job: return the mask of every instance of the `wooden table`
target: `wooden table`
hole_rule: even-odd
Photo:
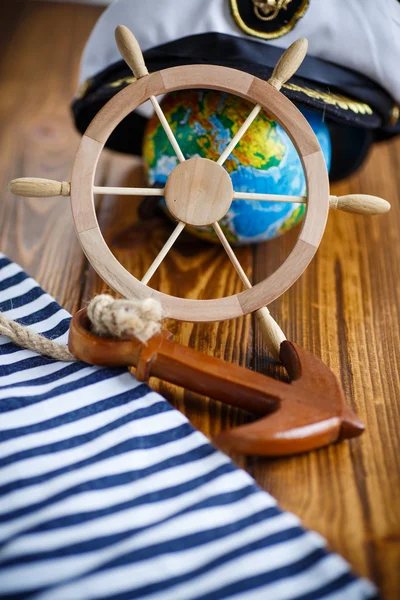
[[[386,598],[396,599],[400,596],[399,433],[400,204],[399,200],[400,139],[376,146],[361,170],[345,182],[331,186],[334,194],[361,192],[383,196],[393,204],[390,214],[371,218],[332,212],[318,255],[299,282],[269,308],[289,338],[318,354],[339,376],[351,405],[366,424],[367,432],[360,438],[298,457],[271,460],[235,458],[264,488],[277,497],[282,507],[298,514],[307,526],[325,535],[332,548],[348,559],[356,571],[375,580]],[[28,200],[11,196],[6,187],[11,178],[28,175],[68,180],[79,138],[73,127],[69,105],[76,88],[81,50],[102,8],[79,5],[32,2],[9,3],[0,22],[0,187],[0,249],[24,267],[63,306],[73,313],[95,294],[106,288],[83,257],[74,232],[69,204],[66,199]],[[239,292],[242,287],[223,250],[183,235],[151,283],[162,291],[191,298],[215,297]],[[143,274],[173,228],[163,219],[153,219],[137,226],[137,199],[100,197],[98,208],[99,221],[106,240],[119,260],[137,276]],[[240,320],[215,324],[169,323],[179,342],[264,372],[275,371],[249,316]],[[157,381],[150,382],[207,435],[246,419],[240,412]],[[237,254],[252,281],[259,281],[276,268],[293,245],[297,230],[276,241],[238,250]],[[105,152],[97,180],[98,185],[145,185],[140,159]]]

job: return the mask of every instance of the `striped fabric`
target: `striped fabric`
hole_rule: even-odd
[[[376,591],[370,583],[354,576],[345,560],[325,549],[321,536],[304,530],[295,516],[280,510],[271,496],[257,487],[253,479],[212,446],[203,435],[194,429],[183,415],[145,385],[138,383],[128,372],[54,361],[21,349],[0,336],[0,597],[69,600],[94,599],[120,600],[142,598],[157,600],[226,599],[361,599],[375,597]],[[51,338],[66,342],[70,316],[19,267],[0,254],[0,311]]]

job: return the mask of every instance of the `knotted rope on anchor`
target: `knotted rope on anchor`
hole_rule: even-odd
[[[108,294],[99,294],[89,302],[87,313],[92,325],[93,331],[96,335],[119,338],[124,337],[128,338],[135,337],[144,343],[161,330],[163,314],[161,304],[156,300],[149,298],[142,300],[134,300],[116,299]],[[14,343],[19,346],[57,360],[69,362],[76,361],[76,357],[71,353],[66,345],[47,338],[34,330],[15,321],[8,319],[0,312],[0,334],[6,336]]]

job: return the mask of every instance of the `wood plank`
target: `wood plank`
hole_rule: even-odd
[[[361,192],[383,196],[393,204],[392,213],[372,218],[332,212],[321,247],[307,272],[284,296],[270,305],[271,312],[289,337],[319,355],[340,377],[349,401],[368,426],[363,437],[299,457],[271,460],[236,457],[240,466],[246,466],[260,484],[277,497],[282,506],[298,514],[308,526],[324,534],[333,548],[344,555],[359,573],[375,579],[386,598],[396,600],[400,593],[400,518],[395,504],[400,492],[399,461],[399,337],[400,213],[399,204],[400,140],[376,146],[363,168],[348,180],[331,188],[334,194]],[[0,184],[3,190],[12,177],[33,175],[68,180],[79,139],[70,120],[69,104],[76,86],[81,49],[101,9],[81,5],[21,2],[9,4],[1,22],[0,53]],[[105,287],[84,259],[74,232],[69,204],[65,199],[23,200],[3,191],[0,207],[0,249],[22,265],[67,309],[73,312]],[[242,287],[223,250],[183,234],[151,283],[162,291],[191,298],[215,297],[239,292]],[[137,224],[138,199],[107,196],[98,198],[98,213],[101,228],[115,256],[138,277],[144,273],[174,227],[165,219],[157,218]],[[250,317],[217,324],[167,323],[178,341],[200,350],[267,373],[281,373],[268,356]],[[194,425],[210,436],[224,428],[245,422],[248,415],[153,379],[150,383],[189,417]],[[278,240],[249,249],[244,247],[236,252],[249,277],[259,281],[279,266],[294,244],[298,231],[293,231]],[[145,185],[140,159],[104,152],[96,181],[97,185]],[[53,28],[53,22],[63,22],[63,28]]]
[[[102,9],[97,7],[31,2],[25,3],[8,3],[2,14],[2,23],[9,22],[8,35],[0,38],[2,60],[0,66],[0,187],[6,191],[7,182],[15,177],[32,175],[70,181],[72,165],[80,138],[73,128],[69,105],[76,89],[80,56],[87,37]],[[3,191],[0,207],[0,248],[11,258],[17,261],[69,310],[76,310],[80,304],[82,276],[87,264],[76,241],[68,198],[27,199],[13,197],[9,192]],[[56,22],[64,24],[62,28],[53,26]]]

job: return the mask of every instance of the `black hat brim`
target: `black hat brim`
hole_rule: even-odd
[[[400,131],[387,123],[394,102],[389,94],[379,86],[366,77],[355,72],[322,60],[307,56],[295,75],[280,90],[296,104],[321,112],[330,128],[333,142],[333,152],[331,172],[331,180],[340,179],[352,173],[363,161],[374,138],[383,139]],[[217,33],[207,33],[187,37],[150,49],[144,53],[145,62],[150,72],[185,64],[214,64],[239,69],[266,80],[271,76],[273,70],[283,50],[271,45],[240,37]],[[123,60],[111,65],[87,82],[80,94],[74,99],[72,107],[76,125],[82,134],[96,114],[109,99],[132,81],[132,74]],[[135,112],[127,116],[114,131],[107,142],[107,146],[118,151],[140,154],[147,119]]]

